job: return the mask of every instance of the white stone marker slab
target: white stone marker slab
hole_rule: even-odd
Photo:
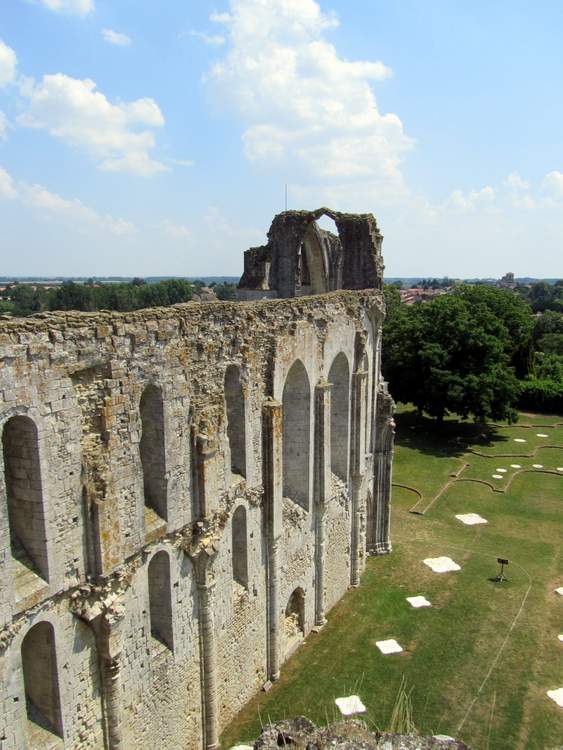
[[[406,597],[407,602],[414,608],[428,607],[432,606],[429,600],[423,596],[419,595],[420,596]]]
[[[499,479],[503,479],[503,475],[501,474],[494,474],[493,473],[492,478]]]
[[[395,653],[399,653],[403,651],[403,649],[394,638],[381,641],[377,641],[376,644],[379,650],[385,655]]]
[[[558,638],[562,643],[563,641],[563,634],[559,634],[558,637]]]
[[[342,715],[347,716],[359,713],[363,713],[366,712],[366,708],[357,694],[352,696],[337,698],[335,702]]]
[[[523,443],[527,442],[526,441],[525,439],[521,438],[516,438],[515,437],[514,442]]]
[[[454,741],[456,740],[452,737],[447,735],[441,734],[436,734],[438,735],[433,735],[433,738],[443,741]]]
[[[533,468],[538,469],[542,469],[543,467],[543,465],[537,464],[533,464]]]
[[[440,573],[461,570],[461,567],[450,558],[446,556],[442,556],[437,558],[428,558],[423,560],[424,564],[431,568],[435,572]]]
[[[544,438],[548,437],[548,435],[543,433],[537,433],[536,435],[539,437]]]
[[[487,524],[488,520],[475,513],[468,513],[466,514],[459,514],[454,517],[466,525]]]
[[[563,467],[557,467],[557,471],[563,472]]]
[[[522,466],[518,464],[510,464],[511,468],[518,469],[522,468]]]
[[[501,468],[497,468],[495,471],[498,473],[507,473],[507,469]]]
[[[555,592],[560,595],[563,596],[563,587],[560,587],[556,589]]]
[[[561,707],[563,707],[563,688],[552,690],[548,690],[547,693],[548,697],[549,697]]]

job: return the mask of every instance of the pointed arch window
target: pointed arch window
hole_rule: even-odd
[[[350,368],[345,354],[341,352],[335,358],[330,369],[328,379],[332,385],[331,394],[331,471],[346,483],[348,476],[349,450],[350,392]]]
[[[5,487],[8,511],[11,550],[19,580],[27,579],[29,573],[34,573],[47,581],[49,580],[49,569],[47,543],[47,527],[43,495],[38,436],[37,428],[33,420],[25,416],[16,416],[7,420],[2,431],[2,444]]]
[[[309,379],[304,365],[300,360],[296,360],[289,372],[285,382],[282,399],[283,403],[283,494],[302,506],[305,510],[309,510],[310,480],[311,401],[311,392]]]
[[[170,557],[164,550],[155,554],[150,561],[148,568],[148,582],[151,638],[156,641],[156,645],[160,644],[173,651],[172,597],[170,567]]]
[[[23,640],[21,648],[21,658],[25,695],[28,739],[29,747],[38,748],[48,748],[59,747],[57,738],[63,738],[63,732],[54,629],[50,622],[41,622],[31,628]]]
[[[140,402],[140,412],[142,432],[139,449],[143,473],[144,499],[146,507],[153,510],[160,518],[166,521],[168,517],[167,504],[164,416],[164,406],[162,392],[160,388],[150,383],[144,390]]]
[[[232,555],[233,577],[236,582],[245,588],[248,588],[248,547],[247,524],[247,515],[245,507],[241,505],[238,507],[233,515],[232,524]]]
[[[236,365],[229,365],[226,370],[224,383],[227,421],[227,433],[230,452],[231,472],[236,475],[246,477],[246,447],[245,404],[239,369]]]

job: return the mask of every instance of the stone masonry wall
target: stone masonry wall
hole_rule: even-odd
[[[248,303],[193,303],[132,313],[48,314],[0,322],[0,430],[5,442],[0,458],[0,750],[22,750],[26,747],[80,749],[216,748],[220,730],[267,680],[277,679],[280,665],[294,646],[284,634],[285,612],[293,592],[300,588],[304,597],[303,637],[324,621],[325,613],[344,593],[365,561],[365,505],[368,488],[374,489],[369,436],[375,425],[376,357],[384,308],[380,292],[343,291],[309,297]],[[310,423],[304,439],[308,443],[309,479],[305,504],[281,495],[283,467],[281,437],[274,415],[281,414],[285,380],[297,359],[305,366],[310,394]],[[52,725],[24,691],[32,669],[22,661],[22,642],[34,625],[50,622],[56,649],[50,676],[60,692],[60,713]],[[330,367],[337,355],[345,355],[350,373],[349,477],[332,481],[330,470]],[[224,375],[231,364],[239,368],[244,408],[230,409],[231,431],[244,414],[244,450],[237,444],[237,456],[245,455],[245,478],[231,471]],[[237,554],[246,554],[247,586],[234,579],[232,517],[240,505],[246,510],[246,544],[237,539]],[[10,457],[22,449],[10,441],[22,434],[20,417],[27,417],[30,450],[36,450],[41,477]],[[39,499],[37,522],[15,535],[9,520],[17,516],[20,493]],[[153,618],[170,617],[158,630],[151,621],[149,564],[158,552],[158,565],[158,601],[152,600]],[[7,463],[20,473],[17,494],[12,489]],[[147,472],[159,499],[148,496]],[[141,403],[149,392],[151,400],[142,420]]]

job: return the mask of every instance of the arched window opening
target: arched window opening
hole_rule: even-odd
[[[248,588],[248,551],[246,510],[243,506],[239,506],[233,515],[232,524],[232,556],[233,576],[235,581],[245,588]]]
[[[246,456],[245,409],[244,395],[240,378],[240,369],[235,365],[229,365],[226,370],[225,377],[225,393],[227,424],[227,433],[230,452],[231,472],[242,477],[246,477]]]
[[[30,748],[51,748],[60,746],[57,738],[62,738],[63,734],[54,631],[52,625],[47,622],[41,622],[31,628],[22,642],[21,651],[22,668],[25,693],[27,721],[28,743]]]
[[[293,591],[290,597],[285,611],[284,630],[285,651],[286,657],[299,644],[304,637],[305,631],[305,595],[303,589],[299,587]]]
[[[309,507],[310,473],[310,435],[311,431],[310,416],[310,401],[311,397],[309,379],[304,366],[298,359],[291,368],[287,376],[283,392],[283,494],[302,506],[307,511]]]
[[[145,506],[153,511],[162,519],[167,520],[167,507],[164,414],[163,398],[161,389],[152,384],[147,386],[143,392],[140,403],[140,411],[142,430],[140,445],[140,452],[143,474]]]
[[[36,425],[30,418],[23,416],[14,416],[7,421],[2,432],[2,442],[6,491],[10,532],[11,551],[15,566],[17,588],[32,583],[27,579],[35,573],[47,581],[49,577],[45,509],[43,500],[38,438]]]
[[[158,647],[162,645],[173,651],[172,601],[172,596],[170,576],[170,562],[169,555],[164,551],[160,551],[153,556],[149,564],[148,571],[149,604],[150,614],[150,628],[153,645]]]
[[[335,358],[329,372],[328,380],[332,384],[331,397],[331,471],[343,481],[346,482],[348,477],[349,449],[350,384],[350,373],[348,361],[344,354],[340,353]]]

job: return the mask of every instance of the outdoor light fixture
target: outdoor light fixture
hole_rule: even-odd
[[[497,562],[501,565],[501,569],[499,573],[493,580],[496,582],[507,582],[508,578],[504,574],[504,566],[509,564],[508,559],[501,558],[497,558]]]

